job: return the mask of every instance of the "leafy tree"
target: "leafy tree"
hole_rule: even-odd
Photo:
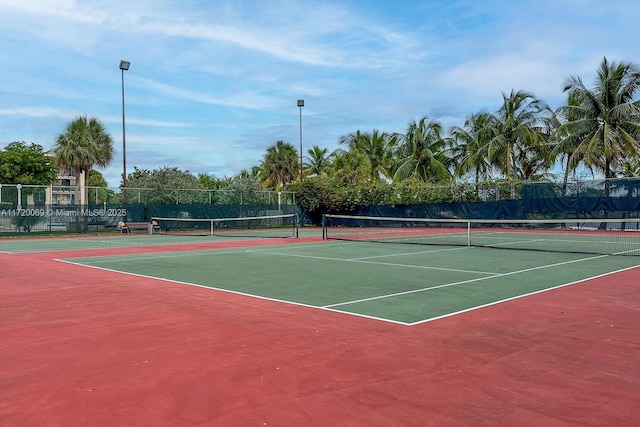
[[[284,188],[289,184],[295,181],[300,172],[298,153],[296,149],[292,144],[282,141],[278,141],[273,145],[268,147],[264,156],[261,167],[264,180],[266,186],[278,190]]]
[[[108,187],[108,184],[101,173],[95,170],[90,170],[88,176],[88,186],[93,187]]]
[[[13,142],[7,145],[4,150],[0,150],[0,183],[7,184],[40,185],[48,185],[52,183],[56,180],[56,170],[50,158],[43,150],[42,146],[35,144],[28,145],[24,142]]]
[[[598,71],[596,84],[592,90],[586,88],[579,76],[570,77],[564,89],[569,95],[569,102],[559,111],[566,121],[559,126],[559,131],[563,137],[561,143],[569,142],[573,151],[568,160],[568,167],[574,168],[580,161],[586,166],[604,172],[606,178],[614,178],[616,169],[627,156],[637,156],[640,152],[640,101],[634,99],[640,89],[640,70],[631,63],[609,63],[605,56]],[[557,150],[564,153],[569,150],[561,148]]]
[[[296,191],[296,199],[302,208],[310,215],[312,222],[318,225],[322,223],[322,214],[327,213],[332,213],[347,212],[353,210],[357,204],[355,198],[353,197],[354,191],[353,187],[333,178],[316,176],[291,185],[291,190]],[[358,156],[363,156],[359,152]]]
[[[149,203],[178,203],[182,204],[199,203],[208,203],[208,191],[199,191],[204,189],[198,179],[188,171],[182,171],[175,167],[164,166],[162,168],[151,171],[138,169],[134,166],[134,172],[128,175],[128,187],[131,189],[150,189],[143,193],[142,199]]]
[[[88,187],[90,187],[90,191],[88,193],[88,204],[97,204],[108,203],[111,201],[115,200],[115,191],[108,188],[108,184],[101,173],[93,169],[88,172]]]
[[[214,190],[216,190],[220,188],[221,184],[221,180],[211,175],[200,173],[202,174],[198,174],[198,180],[203,188]]]
[[[220,202],[222,194],[220,191],[217,191],[229,186],[233,182],[233,177],[229,177],[225,176],[221,178],[217,178],[211,175],[205,174],[199,174],[198,179],[203,188],[210,190],[217,190],[210,192],[210,203],[216,203]]]
[[[397,139],[395,172],[393,176],[394,181],[403,180],[408,178],[421,180],[425,182],[436,181],[449,181],[453,175],[449,169],[452,160],[447,157],[446,148],[449,141],[442,136],[443,131],[441,123],[423,117],[417,123],[415,120],[409,123],[406,133],[396,135]]]
[[[127,177],[127,181],[128,183],[132,181],[136,182],[140,182],[146,180],[148,180],[150,175],[151,175],[151,171],[150,171],[146,169],[140,169],[135,166],[134,167],[134,171],[130,173]],[[128,185],[133,188],[137,188],[137,186],[133,185],[135,186]]]
[[[262,204],[262,200],[259,193],[263,190],[260,179],[255,173],[255,168],[252,173],[246,170],[241,171],[239,175],[233,177],[229,185],[223,188],[223,193],[220,200],[221,203],[230,204]]]
[[[80,187],[82,192],[85,186],[84,177],[94,166],[106,167],[112,160],[114,152],[112,138],[98,119],[82,116],[67,124],[64,132],[58,135],[53,151],[54,160],[58,167],[64,169],[71,169],[80,173]]]
[[[226,187],[232,183],[234,177],[225,176],[218,178],[212,175],[204,174],[199,174],[198,179],[202,187],[211,190],[218,190]]]

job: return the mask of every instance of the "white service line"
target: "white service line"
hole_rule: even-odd
[[[495,276],[500,274],[499,273],[474,270],[468,270],[448,268],[427,266],[421,266],[408,264],[392,263],[373,261],[369,261],[362,259],[345,259],[329,257],[316,256],[286,253],[262,251],[259,254],[275,255],[279,256],[303,258],[338,262],[361,263],[379,265],[408,268],[454,272],[458,272],[474,274],[489,275]],[[254,252],[250,250],[246,250],[246,252]]]
[[[353,261],[368,260],[366,259],[380,258],[400,256],[409,255],[415,255],[429,253],[443,252],[450,251],[467,250],[473,247],[466,246],[462,246],[464,247],[459,247],[443,249],[431,250],[426,250],[422,251],[401,253],[389,254],[370,256],[364,257],[350,258],[347,260]]]

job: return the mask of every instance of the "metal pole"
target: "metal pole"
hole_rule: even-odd
[[[303,177],[303,158],[302,137],[302,107],[304,107],[304,100],[300,99],[297,102],[298,107],[300,112],[299,117],[299,121],[300,143],[300,181],[302,181]]]
[[[124,71],[128,70],[130,66],[130,62],[125,60],[121,60],[119,67],[121,69],[122,81],[122,121],[123,143],[123,202],[125,205],[128,201],[127,196],[127,178],[126,155],[126,146],[125,123],[125,100],[124,77]]]
[[[125,121],[125,106],[124,83],[124,68],[121,68],[122,80],[122,121],[123,143],[123,203],[126,204],[128,200],[126,191],[127,185],[127,178],[126,155],[126,144]]]
[[[22,208],[22,196],[21,192],[22,186],[21,184],[17,184],[16,186],[17,190],[17,206],[18,210],[21,210]]]
[[[299,127],[300,135],[300,180],[302,180],[303,176],[303,162],[302,158],[303,154],[302,141],[302,120],[301,116],[302,106],[298,109],[300,110],[300,115],[299,113],[300,119],[300,123]]]

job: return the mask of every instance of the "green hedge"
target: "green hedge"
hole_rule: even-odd
[[[319,224],[323,213],[350,212],[361,206],[382,205],[400,205],[487,201],[517,199],[521,199],[522,183],[499,181],[485,182],[480,187],[472,183],[459,183],[448,185],[438,185],[415,180],[406,180],[396,184],[384,182],[369,182],[353,186],[347,185],[334,179],[325,177],[314,177],[292,185],[287,189],[296,192],[296,200],[303,210],[308,212],[313,222]]]

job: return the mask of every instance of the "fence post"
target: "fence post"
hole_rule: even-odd
[[[16,186],[17,190],[17,205],[19,209],[22,209],[22,196],[21,192],[22,186],[21,184],[17,184]]]

